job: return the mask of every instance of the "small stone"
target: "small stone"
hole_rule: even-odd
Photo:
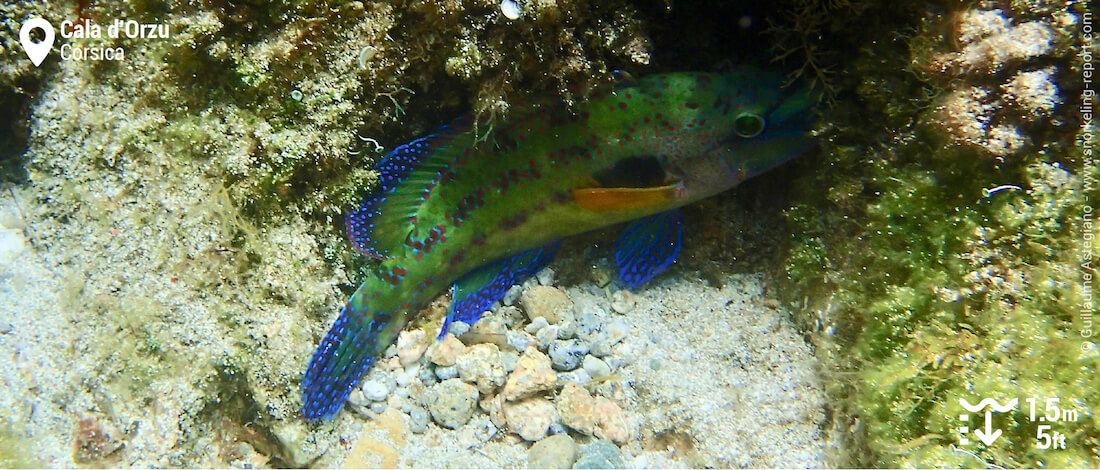
[[[591,375],[582,368],[572,371],[558,374],[558,379],[559,383],[571,382],[582,385],[586,384],[592,380]]]
[[[622,409],[614,402],[602,396],[595,397],[593,413],[597,421],[597,427],[595,431],[595,437],[602,439],[608,439],[620,444],[624,443],[629,439],[631,431],[631,427]]]
[[[356,388],[348,395],[347,402],[354,406],[364,407],[369,405],[370,401],[364,395],[361,388]]]
[[[577,458],[578,449],[574,440],[565,433],[559,433],[536,442],[529,450],[528,457],[528,468],[539,469],[570,469]]]
[[[422,383],[426,386],[431,386],[439,382],[438,381],[435,371],[430,367],[424,367],[419,370],[418,377]]]
[[[517,364],[519,358],[519,354],[513,351],[503,351],[500,353],[502,362],[504,369],[507,373],[511,373],[515,368]]]
[[[576,339],[570,340],[557,340],[552,343],[549,349],[549,355],[554,369],[558,370],[567,371],[575,369],[579,366],[583,358],[589,351],[589,347],[585,344]]]
[[[625,361],[621,358],[612,356],[613,357],[608,357],[603,359],[604,361],[609,367],[612,372],[619,370],[624,365]]]
[[[443,426],[452,429],[457,429],[469,421],[477,405],[478,397],[478,389],[457,379],[448,379],[430,389],[427,394],[428,408],[434,421]]]
[[[597,357],[603,358],[611,355],[612,351],[610,344],[605,338],[603,333],[600,333],[596,339],[592,341],[590,348],[590,354]]]
[[[471,328],[467,323],[460,321],[453,321],[448,327],[448,332],[456,337],[460,337],[467,333]]]
[[[586,311],[577,318],[577,328],[576,333],[579,338],[587,339],[599,332],[602,328],[602,320],[594,312]]]
[[[487,442],[497,434],[498,428],[489,417],[481,415],[476,417],[460,431],[458,438],[459,445],[464,448],[471,448],[479,446]]]
[[[577,337],[577,328],[578,324],[574,318],[570,317],[571,318],[566,318],[557,324],[558,332],[558,339],[571,339]]]
[[[409,413],[410,420],[409,425],[409,430],[415,434],[421,434],[425,432],[429,423],[429,418],[428,413],[423,407],[413,406]]]
[[[388,387],[379,380],[370,380],[363,383],[361,387],[364,397],[371,401],[378,402],[385,400],[390,391]]]
[[[612,347],[622,341],[630,332],[630,328],[626,322],[626,321],[621,318],[617,318],[605,326],[603,330],[606,338]]]
[[[492,396],[487,396],[478,403],[481,410],[488,414],[491,422],[498,427],[502,428],[507,425],[503,411],[504,403],[503,396],[499,394]]]
[[[545,317],[538,316],[538,317],[533,318],[531,322],[526,326],[524,330],[529,333],[533,334],[546,327],[550,325],[549,324]]]
[[[625,314],[632,310],[636,304],[633,294],[629,291],[624,289],[616,291],[612,296],[611,307],[616,313]]]
[[[611,369],[605,361],[591,355],[589,355],[584,357],[582,364],[583,369],[594,379],[600,379],[609,376],[611,373]]]
[[[447,333],[442,340],[438,341],[428,348],[427,354],[430,362],[440,366],[453,366],[458,356],[465,352],[466,346],[456,337],[450,333]]]
[[[545,398],[535,397],[514,403],[508,403],[504,405],[504,415],[510,431],[515,433],[527,441],[539,441],[548,435],[550,425],[557,420],[557,413],[552,403]]]
[[[427,387],[420,381],[415,381],[406,388],[410,402],[414,404],[425,405],[426,401],[426,393]],[[432,376],[434,380],[434,372]]]
[[[551,362],[548,357],[534,348],[528,348],[518,359],[515,369],[508,377],[501,393],[507,401],[512,401],[532,393],[551,389],[556,383],[557,377],[551,367]]]
[[[530,345],[531,339],[529,336],[517,331],[510,330],[506,332],[506,338],[509,346],[510,346],[516,351],[524,351]]]
[[[435,373],[439,380],[443,381],[458,377],[458,371],[457,366],[448,366],[444,367],[440,366],[435,368]]]
[[[395,375],[395,382],[398,387],[405,387],[409,385],[414,378],[418,376],[421,367],[417,364],[412,367],[409,367],[403,370],[398,371]]]
[[[536,343],[539,350],[547,350],[550,346],[558,337],[558,327],[555,325],[551,325],[538,330],[535,335]]]
[[[563,387],[556,400],[556,408],[563,424],[585,435],[591,435],[595,433],[598,420],[594,414],[595,401],[591,395],[583,388],[574,383],[570,382]]]
[[[538,285],[524,291],[519,298],[520,304],[531,320],[542,315],[551,324],[556,324],[564,318],[572,315],[573,303],[564,291],[555,287]]]
[[[544,286],[548,286],[553,284],[555,272],[552,268],[546,267],[537,273],[535,277],[540,285]]]
[[[516,325],[527,321],[527,317],[518,307],[512,306],[506,306],[499,309],[498,313],[507,328],[510,329],[516,328]]]
[[[520,297],[523,290],[521,286],[517,285],[512,285],[506,292],[503,298],[501,299],[501,303],[506,306],[513,306]]]
[[[384,413],[387,407],[387,402],[375,402],[370,404],[369,408],[370,408],[372,412],[379,414]]]
[[[596,469],[625,468],[625,462],[623,458],[621,450],[614,443],[604,440],[599,440],[583,448],[580,456],[573,466],[574,469]]]
[[[566,428],[559,422],[555,422],[551,424],[549,430],[549,434],[552,435],[562,434],[567,432]]]
[[[505,383],[506,374],[499,350],[495,344],[479,344],[469,347],[466,353],[458,357],[456,364],[459,376],[464,382],[473,383],[481,393],[490,393],[494,391]]]

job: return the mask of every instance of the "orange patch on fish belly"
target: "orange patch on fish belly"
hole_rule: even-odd
[[[661,205],[677,198],[678,184],[648,188],[588,188],[572,190],[573,201],[580,207],[596,212],[604,212],[613,210],[634,209],[639,209]]]

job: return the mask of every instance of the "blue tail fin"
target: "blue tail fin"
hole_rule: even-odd
[[[302,381],[303,404],[302,415],[305,420],[312,421],[328,419],[336,415],[362,376],[370,367],[379,353],[391,344],[397,332],[404,326],[402,322],[394,322],[395,315],[371,312],[354,306],[361,305],[354,297],[342,310],[337,320],[315,351]]]

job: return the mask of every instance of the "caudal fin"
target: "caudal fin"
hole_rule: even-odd
[[[306,421],[329,419],[338,413],[346,400],[363,375],[373,363],[379,353],[392,343],[398,331],[404,326],[401,320],[404,316],[387,313],[371,312],[355,306],[362,304],[353,298],[342,310],[337,320],[315,351],[302,381],[303,404],[302,415]]]

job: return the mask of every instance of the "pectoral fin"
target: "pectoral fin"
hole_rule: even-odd
[[[638,287],[669,267],[678,258],[682,237],[682,217],[679,210],[677,209],[634,220],[627,224],[615,246],[615,259],[621,280],[630,288]]]
[[[572,191],[573,201],[579,206],[595,212],[603,212],[615,210],[641,209],[658,206],[677,199],[681,184],[672,184],[663,186],[644,188],[590,188],[576,189]]]

